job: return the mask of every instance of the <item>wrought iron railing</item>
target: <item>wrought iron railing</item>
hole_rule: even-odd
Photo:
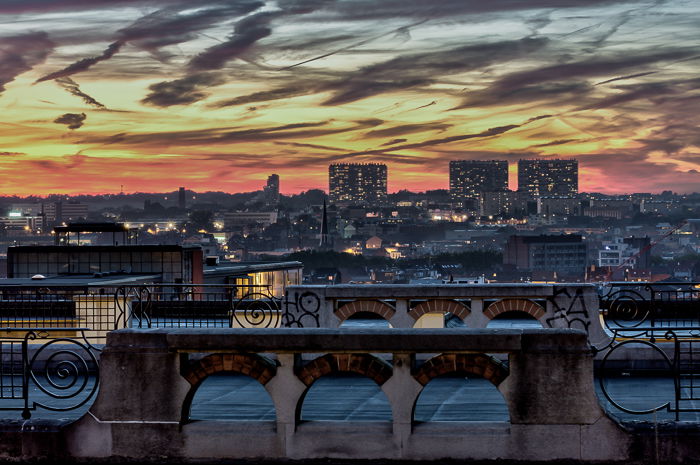
[[[604,354],[599,367],[599,380],[600,390],[611,405],[625,413],[642,415],[664,411],[672,413],[677,421],[683,412],[700,412],[696,402],[700,400],[700,314],[700,283],[670,282],[666,283],[611,283],[602,288],[601,299],[601,309],[606,328],[612,338],[607,346],[593,348]],[[610,376],[620,375],[629,376],[655,376],[673,379],[673,398],[665,399],[659,403],[645,408],[627,408],[610,393],[608,383]],[[637,352],[636,360],[630,360],[629,353]],[[647,354],[640,358],[641,353]]]
[[[0,410],[22,411],[22,418],[29,418],[33,410],[67,411],[82,407],[93,398],[98,386],[99,354],[109,331],[122,328],[185,327],[252,327],[273,328],[283,324],[282,305],[267,286],[151,284],[110,288],[81,286],[46,287],[0,286]]]
[[[37,328],[26,332],[23,337],[0,337],[1,360],[0,365],[0,410],[19,410],[24,419],[30,419],[32,411],[38,408],[54,411],[68,411],[82,407],[93,398],[97,390],[99,381],[98,370],[98,360],[95,348],[77,339],[59,336],[63,329],[49,328]]]
[[[247,285],[243,287],[210,285],[162,285],[160,286],[132,286],[116,289],[115,300],[121,314],[127,315],[126,320],[129,327],[145,328],[160,327],[259,327],[270,328],[280,326],[282,319],[282,309],[281,300],[274,298],[268,286],[255,286]]]

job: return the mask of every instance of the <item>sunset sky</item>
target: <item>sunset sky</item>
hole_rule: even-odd
[[[449,159],[508,159],[511,163],[511,188],[516,188],[515,165],[519,158],[578,157],[581,190],[614,193],[700,190],[700,2],[696,0],[641,1],[569,0],[186,0],[0,0],[0,194],[102,193],[171,191],[182,185],[196,191],[240,192],[260,189],[270,173],[279,173],[283,193],[327,187],[329,162],[385,162],[389,168],[389,191],[447,188]]]

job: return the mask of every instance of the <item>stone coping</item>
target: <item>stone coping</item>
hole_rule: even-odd
[[[470,352],[493,353],[529,352],[548,353],[592,353],[585,332],[577,329],[471,329],[455,328],[423,329],[361,328],[344,329],[292,328],[255,329],[226,328],[206,329],[159,329],[125,329],[114,331],[108,334],[106,350],[133,351],[165,350],[179,352],[327,353],[331,352],[386,353],[466,353]]]
[[[368,298],[379,298],[384,299],[397,298],[408,298],[423,299],[439,297],[477,297],[486,298],[507,297],[511,298],[524,297],[538,297],[543,298],[554,295],[555,288],[572,287],[586,288],[595,292],[596,286],[593,284],[573,283],[541,284],[523,283],[491,283],[485,284],[378,284],[364,285],[360,284],[352,285],[295,285],[286,287],[288,293],[296,292],[313,291],[323,295],[328,298],[347,298],[351,299]]]

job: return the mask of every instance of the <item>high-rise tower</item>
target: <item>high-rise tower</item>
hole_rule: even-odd
[[[521,159],[518,163],[518,190],[530,198],[534,199],[545,196],[561,196],[572,197],[578,194],[578,161],[574,159]]]
[[[449,178],[450,196],[453,203],[468,208],[478,204],[482,192],[506,190],[508,186],[508,162],[501,160],[451,160],[449,166]]]
[[[329,165],[329,199],[331,204],[377,205],[385,202],[387,195],[387,165],[378,163],[338,163]]]

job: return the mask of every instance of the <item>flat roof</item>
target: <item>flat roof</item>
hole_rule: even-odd
[[[50,276],[42,279],[22,278],[10,278],[0,279],[0,287],[55,287],[64,286],[68,287],[83,286],[102,286],[143,283],[161,279],[162,274],[145,274],[141,275],[127,274],[114,274],[109,276],[97,277],[93,275],[74,275]]]
[[[239,262],[221,263],[217,265],[204,267],[204,275],[218,275],[239,274],[263,271],[270,271],[301,268],[303,267],[303,263],[296,261],[287,261],[283,262]]]

